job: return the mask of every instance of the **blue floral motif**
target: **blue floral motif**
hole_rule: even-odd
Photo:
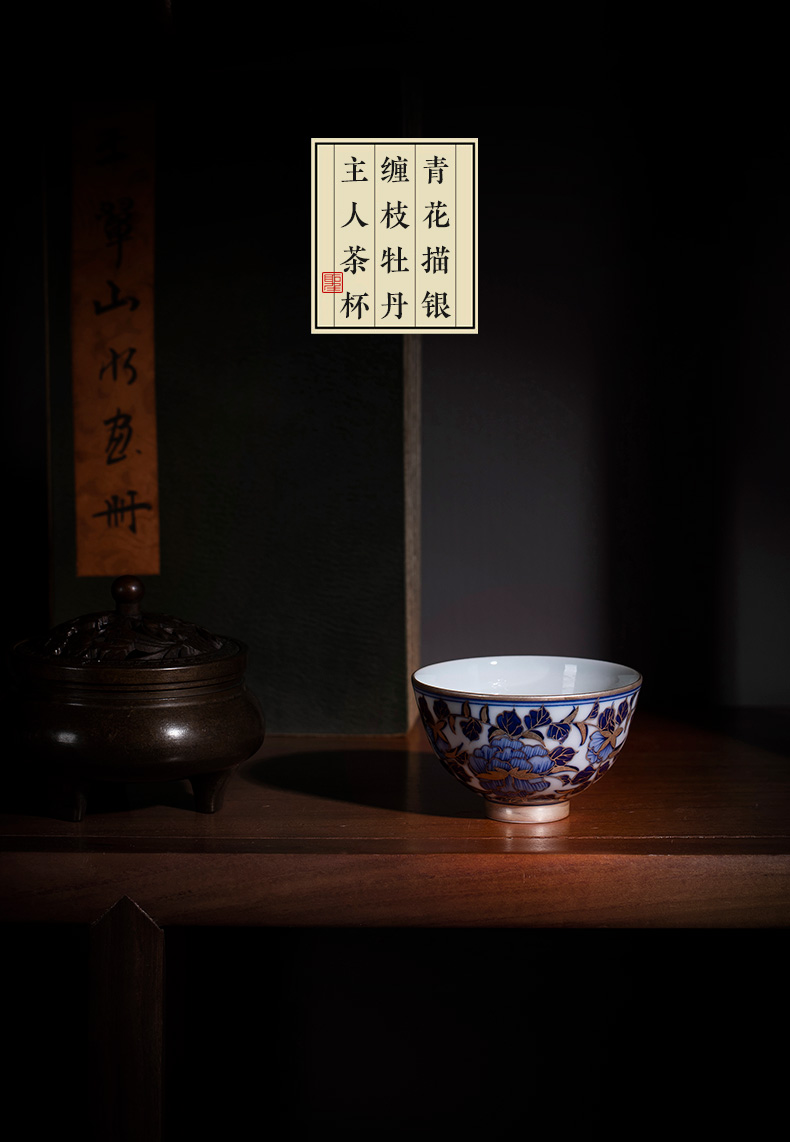
[[[523,711],[513,708],[498,711],[492,725],[487,704],[474,715],[467,700],[456,714],[444,699],[419,695],[418,703],[428,737],[441,762],[455,777],[468,784],[471,776],[482,787],[480,791],[491,800],[521,804],[526,796],[540,802],[556,798],[549,776],[570,794],[586,789],[611,767],[621,749],[637,698],[613,699],[610,706],[594,702],[585,716],[580,719],[578,705],[560,721],[554,722],[549,709],[544,705]],[[572,745],[571,730],[578,731],[579,743]],[[586,766],[577,768],[586,752]]]
[[[439,757],[450,748],[450,744],[444,732],[446,721],[438,717],[435,721],[426,698],[421,696],[418,703],[424,726],[430,742]],[[440,703],[434,702],[434,712]],[[447,709],[445,703],[441,701],[441,706]]]
[[[605,733],[600,731],[596,731],[591,734],[587,749],[587,757],[591,760],[595,759],[600,762],[605,761],[613,751],[615,747],[610,733]]]
[[[565,741],[569,734],[571,726],[566,722],[552,723],[547,730],[547,736],[551,739],[561,743]]]
[[[600,715],[598,719],[598,723],[600,730],[605,732],[613,730],[615,726],[615,713],[614,708],[608,706]]]
[[[588,765],[584,770],[580,770],[574,778],[570,782],[571,787],[577,787],[577,791],[584,789],[595,781],[600,771],[593,765]]]
[[[525,715],[524,722],[527,730],[535,730],[539,727],[551,722],[551,717],[545,706],[542,706],[538,709],[532,709]]]
[[[432,725],[425,723],[425,728],[430,742],[434,750],[440,755],[449,748],[449,743],[446,738],[437,735]]]
[[[605,709],[598,718],[599,729],[591,733],[587,747],[587,760],[598,765],[606,763],[610,756],[618,750],[617,739],[625,731],[630,709],[628,699],[621,702],[616,709],[612,706]]]
[[[460,726],[463,733],[469,742],[479,740],[482,730],[482,724],[480,720],[473,718],[460,721]]]
[[[494,744],[484,745],[475,750],[469,761],[471,770],[483,784],[484,788],[498,791],[541,792],[549,788],[550,783],[541,777],[533,777],[532,774],[543,774],[552,769],[554,763],[544,748],[500,737]]]
[[[496,721],[498,727],[502,731],[510,738],[516,739],[523,732],[523,728],[521,720],[515,710],[510,710],[503,712],[497,716]]]

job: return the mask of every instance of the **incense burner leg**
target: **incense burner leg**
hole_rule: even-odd
[[[226,786],[238,767],[235,765],[230,768],[215,772],[198,774],[190,778],[195,800],[195,810],[204,813],[215,813],[222,807]]]

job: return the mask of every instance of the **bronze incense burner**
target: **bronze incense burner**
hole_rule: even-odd
[[[22,641],[12,651],[12,668],[18,693],[16,742],[26,760],[40,767],[54,795],[54,815],[79,822],[84,814],[92,782],[126,782],[188,779],[193,787],[195,810],[210,814],[220,809],[226,784],[238,765],[256,752],[264,740],[265,724],[258,702],[243,682],[248,648],[238,640],[212,634],[197,625],[140,609],[145,586],[134,576],[122,576],[112,584],[115,612],[89,614],[54,628],[46,638]]]

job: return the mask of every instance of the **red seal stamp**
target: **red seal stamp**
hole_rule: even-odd
[[[322,272],[322,293],[342,293],[343,287],[343,273],[334,271]]]

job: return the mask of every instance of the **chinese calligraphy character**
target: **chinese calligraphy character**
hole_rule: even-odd
[[[365,264],[369,259],[360,256],[360,251],[366,250],[362,246],[348,247],[349,257],[341,264],[348,265],[350,262],[349,269],[354,275],[358,269],[363,272],[365,271]]]
[[[421,305],[426,308],[426,313],[428,317],[438,318],[440,315],[446,318],[451,316],[447,309],[447,293],[441,293],[443,294],[426,292]]]
[[[407,165],[407,159],[397,156],[396,160],[391,160],[388,156],[381,165],[383,173],[380,181],[397,182],[405,182],[410,181],[406,175]]]
[[[148,503],[135,503],[136,490],[129,490],[127,494],[130,498],[129,504],[123,497],[113,494],[111,499],[105,499],[106,506],[105,510],[93,513],[93,518],[106,517],[108,527],[113,526],[117,527],[125,523],[127,512],[130,517],[129,530],[136,534],[137,530],[136,523],[136,512],[143,510],[152,510],[152,505]]]
[[[352,213],[347,223],[343,224],[342,228],[348,225],[353,221],[355,217],[361,226],[365,226],[369,223],[364,222],[358,214],[356,210],[357,204],[356,202],[352,202]]]
[[[369,310],[369,306],[361,300],[368,295],[366,292],[358,295],[352,295],[347,291],[341,306],[345,311],[346,318],[350,317],[352,312],[356,311],[359,320],[362,316],[362,306],[365,310]]]
[[[102,314],[125,305],[128,303],[131,311],[134,311],[140,304],[137,298],[130,296],[124,298],[120,298],[120,288],[112,281],[108,279],[107,284],[110,288],[111,298],[110,304],[102,305],[96,300],[93,301],[95,315]]]
[[[421,264],[427,273],[448,272],[448,260],[449,250],[443,246],[439,249],[438,245],[432,252],[429,246],[426,250],[426,258]]]
[[[391,247],[388,247],[382,254],[381,268],[386,268],[388,273],[392,272],[394,263],[394,270],[397,271],[409,272],[409,268],[402,265],[408,258],[403,254],[402,247],[398,246],[397,254],[393,253]]]
[[[445,158],[440,159],[436,155],[432,160],[428,160],[425,167],[428,171],[428,180],[429,184],[433,179],[434,175],[438,175],[437,182],[441,184],[443,181],[443,170],[448,168]]]
[[[387,301],[381,304],[388,306],[384,315],[385,319],[390,313],[393,306],[397,307],[397,311],[395,315],[397,319],[402,319],[402,306],[409,304],[408,302],[403,300],[403,296],[402,292],[394,293],[389,292],[387,296]]]
[[[399,199],[397,205],[394,209],[388,200],[386,208],[383,209],[383,215],[382,222],[386,222],[387,228],[390,228],[392,219],[397,218],[393,226],[401,226],[407,229],[409,224],[404,222],[405,213],[408,208],[408,204],[402,204]]]
[[[131,214],[133,203],[132,198],[123,198],[119,202],[117,211],[113,202],[102,202],[100,213],[96,216],[98,220],[104,219],[104,232],[108,240],[106,244],[109,247],[116,246],[116,256],[115,269],[120,268],[124,242],[130,240],[132,228]]]
[[[352,167],[352,179],[343,179],[342,182],[363,181],[368,181],[366,177],[357,178],[357,174],[362,165],[365,165],[365,160],[357,160],[355,156],[352,155],[352,162],[346,162],[344,165]]]
[[[110,430],[108,441],[105,450],[107,454],[107,465],[126,460],[126,449],[130,442],[133,430],[131,426],[131,416],[124,413],[118,408],[116,414],[103,422]]]
[[[122,363],[121,367],[130,374],[127,381],[127,385],[133,384],[137,377],[137,371],[131,363],[131,358],[136,354],[136,348],[131,347],[122,352],[116,352],[114,348],[108,347],[112,358],[100,368],[99,379],[103,379],[104,374],[109,368],[111,371],[112,380],[117,382],[118,378],[119,361],[120,362],[125,353],[125,358]]]
[[[311,139],[311,278],[310,303],[311,333],[348,335],[418,333],[478,333],[477,169],[479,140],[432,135],[418,137],[387,134],[375,139],[364,134]],[[134,218],[133,243],[124,246],[124,270],[110,270],[114,252],[104,251],[108,269],[128,291],[138,290],[143,311],[147,299],[129,275],[143,235]],[[393,45],[374,47],[375,68],[397,74],[403,62]],[[342,105],[347,106],[354,97],[382,111],[391,93],[348,90]],[[108,318],[102,360],[108,360],[107,341],[117,346],[133,341],[136,334],[115,332],[114,319]],[[116,400],[132,410],[130,396],[106,384],[102,415],[109,415]],[[442,48],[429,61],[430,47],[420,44],[418,57],[424,68],[443,69]],[[117,189],[111,183],[103,196],[117,200],[125,193],[141,197],[134,184]],[[141,345],[137,358],[138,389],[146,376],[147,358]],[[351,77],[353,47],[346,51],[342,74]],[[129,451],[130,460],[143,432],[135,414],[136,433]],[[100,270],[94,289],[98,293],[104,279]],[[118,362],[119,376],[129,376]]]
[[[424,220],[428,222],[429,228],[434,224],[438,227],[448,227],[450,224],[449,219],[444,222],[440,220],[447,217],[446,211],[443,208],[447,205],[440,201],[430,203],[429,213]]]

